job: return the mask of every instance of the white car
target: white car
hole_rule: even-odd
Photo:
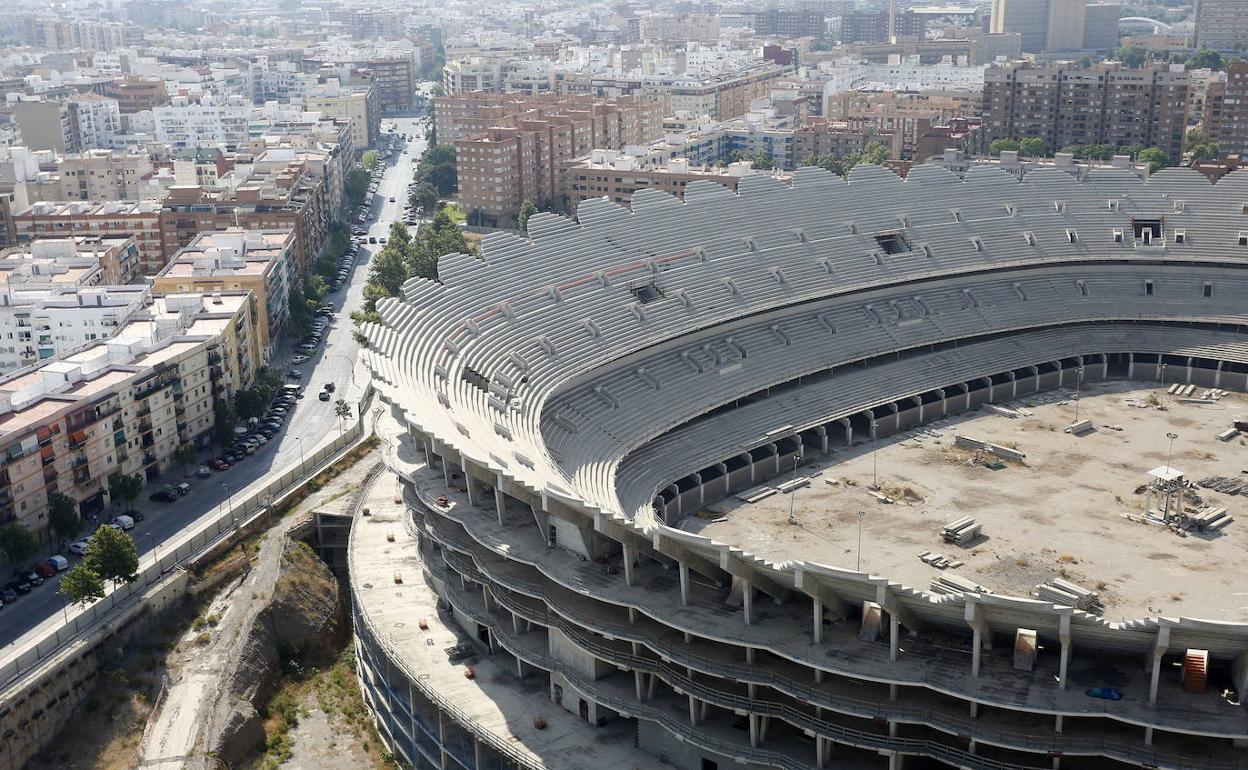
[[[304,363],[308,360],[307,356],[300,354],[301,355],[295,355],[291,360],[292,365],[299,365]]]
[[[79,556],[83,556],[86,552],[91,540],[92,539],[88,537],[73,543],[69,546],[68,550],[72,553]]]

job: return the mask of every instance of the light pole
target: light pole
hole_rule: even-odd
[[[237,527],[237,523],[235,520],[232,505],[232,494],[229,488],[225,482],[220,482],[220,486],[227,492],[227,503],[229,515],[231,519],[231,526],[235,528]]]
[[[1082,379],[1084,372],[1084,368],[1082,364],[1077,367],[1077,381],[1075,394],[1074,398],[1075,402],[1075,411],[1074,422],[1079,422],[1079,405]]]
[[[789,524],[796,524],[795,513],[795,499],[797,492],[796,480],[797,476],[798,464],[802,456],[802,447],[800,442],[793,456],[793,472],[792,479],[793,485],[790,491],[790,509],[788,519]]]
[[[299,445],[301,458],[301,476],[306,473],[306,462],[304,453],[303,440],[301,436],[295,438]]]
[[[1167,365],[1164,361],[1160,363],[1160,370],[1161,388],[1163,391],[1163,399],[1166,395],[1166,389],[1165,378]]]
[[[877,420],[871,419],[871,434],[873,446],[872,454],[873,466],[873,480],[872,489],[879,491],[878,478],[878,450],[877,427]]]
[[[865,516],[865,511],[859,509],[858,514],[858,543],[857,548],[856,571],[861,571],[862,530],[862,523]]]
[[[1178,436],[1175,432],[1167,432],[1166,436],[1169,441],[1166,468],[1168,474],[1169,473],[1171,464],[1173,445]]]
[[[352,384],[355,384],[354,372],[355,370],[354,360],[343,354],[336,353],[334,354],[330,354],[325,356],[326,359],[333,358],[340,358],[348,363]]]

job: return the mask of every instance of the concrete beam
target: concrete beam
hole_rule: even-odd
[[[1153,647],[1145,661],[1146,667],[1150,674],[1149,705],[1156,705],[1158,693],[1161,668],[1161,660],[1168,650],[1170,637],[1170,626],[1163,625],[1158,628],[1158,633],[1155,639]]]

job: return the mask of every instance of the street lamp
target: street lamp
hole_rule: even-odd
[[[300,471],[302,475],[306,473],[306,462],[304,453],[303,440],[301,436],[295,438],[299,445],[301,458],[301,467]]]
[[[1077,367],[1077,381],[1075,394],[1074,398],[1075,402],[1075,411],[1074,422],[1079,422],[1079,404],[1081,387],[1084,370],[1083,364]]]
[[[857,554],[856,571],[861,571],[862,530],[862,523],[865,516],[865,511],[859,509],[858,514],[858,537]]]
[[[873,446],[872,456],[873,464],[873,480],[872,489],[879,491],[878,478],[878,455],[877,420],[871,419],[871,434]]]
[[[229,515],[231,519],[231,526],[237,528],[237,523],[234,519],[234,515],[232,505],[232,494],[229,488],[225,482],[219,482],[221,487],[227,492],[227,503]]]
[[[798,466],[802,456],[802,446],[799,442],[797,449],[793,456],[793,472],[792,479],[793,485],[790,491],[790,507],[788,519],[788,524],[796,524],[795,513],[795,499],[797,492],[796,482]]]
[[[1165,396],[1166,386],[1166,379],[1165,377],[1166,373],[1167,365],[1164,361],[1160,363],[1159,371],[1160,369],[1161,388],[1163,391],[1163,397]]]
[[[1167,473],[1169,474],[1172,457],[1173,444],[1179,435],[1173,432],[1167,432],[1166,436],[1169,442],[1166,466]]]

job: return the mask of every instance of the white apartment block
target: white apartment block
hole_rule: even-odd
[[[157,141],[179,148],[212,147],[220,144],[235,145],[246,141],[249,136],[249,126],[252,115],[251,107],[239,96],[231,96],[222,101],[211,95],[205,94],[197,104],[184,96],[173,97],[170,104],[153,108],[153,113]]]
[[[100,286],[79,289],[68,286],[48,287],[28,287],[21,284],[8,284],[0,288],[0,372],[8,372],[70,351],[92,342],[109,338],[150,301],[151,291],[148,285]]]

